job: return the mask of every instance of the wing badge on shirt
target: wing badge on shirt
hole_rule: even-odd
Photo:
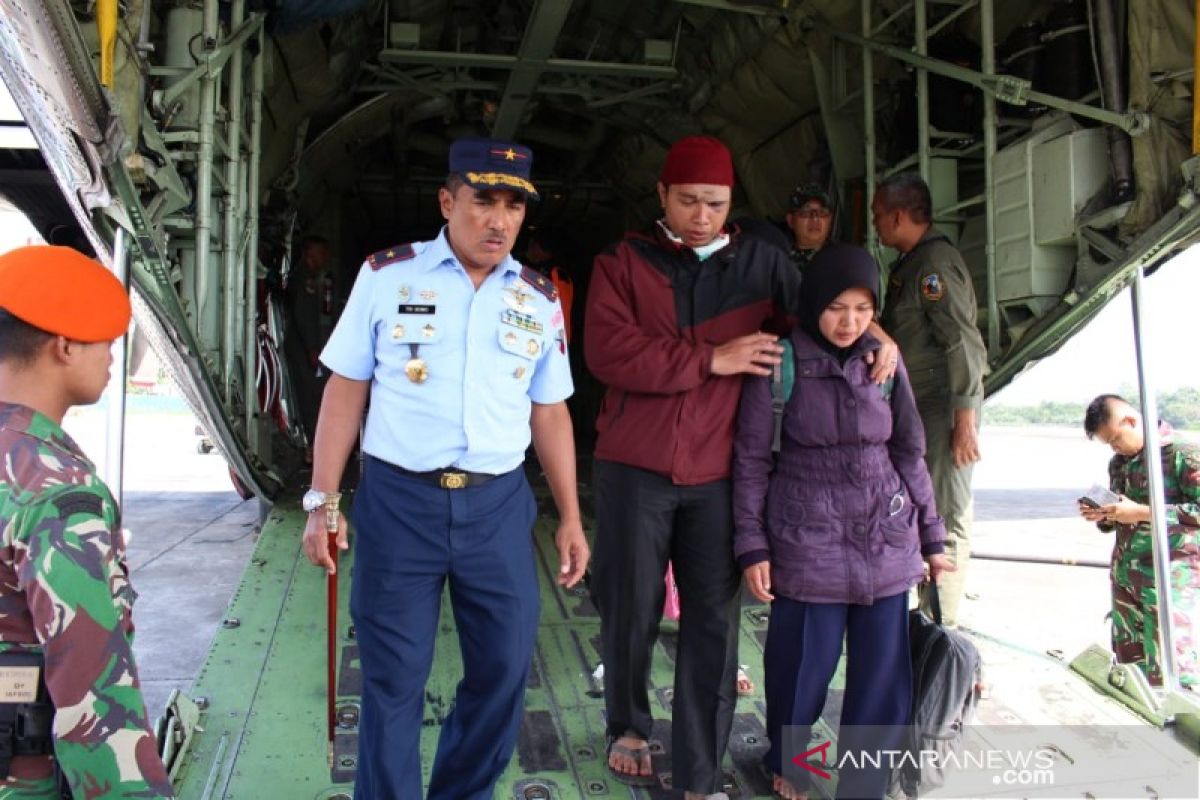
[[[508,307],[521,314],[526,314],[532,310],[532,306],[527,302],[533,298],[532,293],[525,291],[522,283],[514,283],[513,285],[503,290],[502,299]]]

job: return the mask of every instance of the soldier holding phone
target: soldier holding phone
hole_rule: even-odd
[[[1162,685],[1157,618],[1158,591],[1153,568],[1151,516],[1141,414],[1118,395],[1100,395],[1087,408],[1084,425],[1087,436],[1108,445],[1115,453],[1109,465],[1111,496],[1098,496],[1093,491],[1078,499],[1080,515],[1104,531],[1116,531],[1111,570],[1112,602],[1112,646],[1118,662],[1138,664],[1152,685]],[[1181,440],[1164,423],[1161,447],[1169,544],[1171,600],[1173,615],[1173,642],[1181,683],[1195,688],[1200,682],[1197,636],[1200,632],[1200,604],[1195,587],[1200,585],[1200,445]]]

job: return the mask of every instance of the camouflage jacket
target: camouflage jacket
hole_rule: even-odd
[[[1164,428],[1161,447],[1167,521],[1172,561],[1191,560],[1200,563],[1200,445],[1178,439],[1168,428]],[[1132,456],[1114,455],[1109,464],[1110,488],[1140,504],[1149,504],[1148,476],[1143,453]],[[1114,558],[1123,556],[1151,562],[1151,526],[1149,522],[1100,527],[1116,530]]]
[[[0,403],[0,650],[42,651],[45,663],[45,682],[56,709],[53,728],[55,756],[76,798],[165,798],[174,796],[149,727],[132,650],[134,593],[128,579],[119,510],[108,488],[97,477],[93,465],[57,423],[25,406]],[[50,758],[20,757],[13,760],[8,781],[0,785],[0,796],[39,797],[29,789],[52,773]]]

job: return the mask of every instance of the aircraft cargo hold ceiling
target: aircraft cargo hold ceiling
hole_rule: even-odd
[[[442,221],[436,202],[452,140],[481,133],[528,144],[535,152],[533,176],[544,198],[528,213],[527,226],[552,233],[584,286],[592,253],[659,213],[654,184],[668,145],[683,134],[715,134],[731,147],[737,171],[733,216],[780,222],[792,186],[817,179],[836,196],[835,236],[862,242],[871,232],[866,206],[872,181],[899,169],[921,170],[933,188],[936,222],[959,244],[975,281],[995,391],[1031,362],[1056,349],[1122,287],[1135,267],[1150,267],[1198,235],[1200,160],[1192,155],[1194,18],[1191,3],[1174,0],[554,0],[0,0],[0,72],[42,149],[0,148],[0,190],[52,243],[89,244],[109,263],[124,246],[144,323],[238,473],[269,495],[278,457],[262,407],[262,364],[279,349],[271,307],[301,236],[315,234],[330,241],[343,298],[356,267],[369,252],[433,234]]]
[[[779,3],[680,2],[676,0],[593,0],[582,2],[394,0],[385,4],[332,4],[286,4],[272,21],[271,89],[266,98],[263,182],[287,188],[298,201],[302,219],[311,224],[325,216],[331,198],[341,198],[356,211],[345,216],[371,226],[354,237],[380,248],[411,235],[423,235],[439,221],[433,195],[444,176],[448,143],[459,135],[484,133],[515,138],[535,149],[535,177],[545,196],[532,221],[571,226],[574,238],[600,243],[655,212],[654,181],[667,145],[680,135],[703,132],[721,137],[734,151],[738,169],[740,213],[781,219],[788,191],[800,179],[830,177],[830,161],[809,51],[828,62],[831,44],[819,24],[854,29],[861,12],[859,3],[830,0],[793,4],[785,15]],[[900,117],[908,73],[896,67],[877,74],[896,89],[878,92],[884,120]],[[1017,2],[997,8],[998,38],[1028,16],[1031,2]],[[979,29],[970,12],[953,23],[966,31]],[[903,3],[879,3],[877,14],[890,15]],[[319,6],[326,15],[323,19],[304,9]]]

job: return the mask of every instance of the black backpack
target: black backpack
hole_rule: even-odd
[[[930,592],[935,619],[931,619],[918,609],[910,610],[909,635],[913,674],[913,705],[911,722],[906,734],[905,748],[913,757],[904,759],[892,776],[892,793],[899,791],[910,798],[943,785],[945,754],[961,752],[967,726],[973,721],[978,701],[977,686],[981,679],[981,658],[972,641],[956,631],[945,628],[941,623],[941,612],[937,589],[935,585]],[[921,751],[937,751],[938,759],[920,759]]]

